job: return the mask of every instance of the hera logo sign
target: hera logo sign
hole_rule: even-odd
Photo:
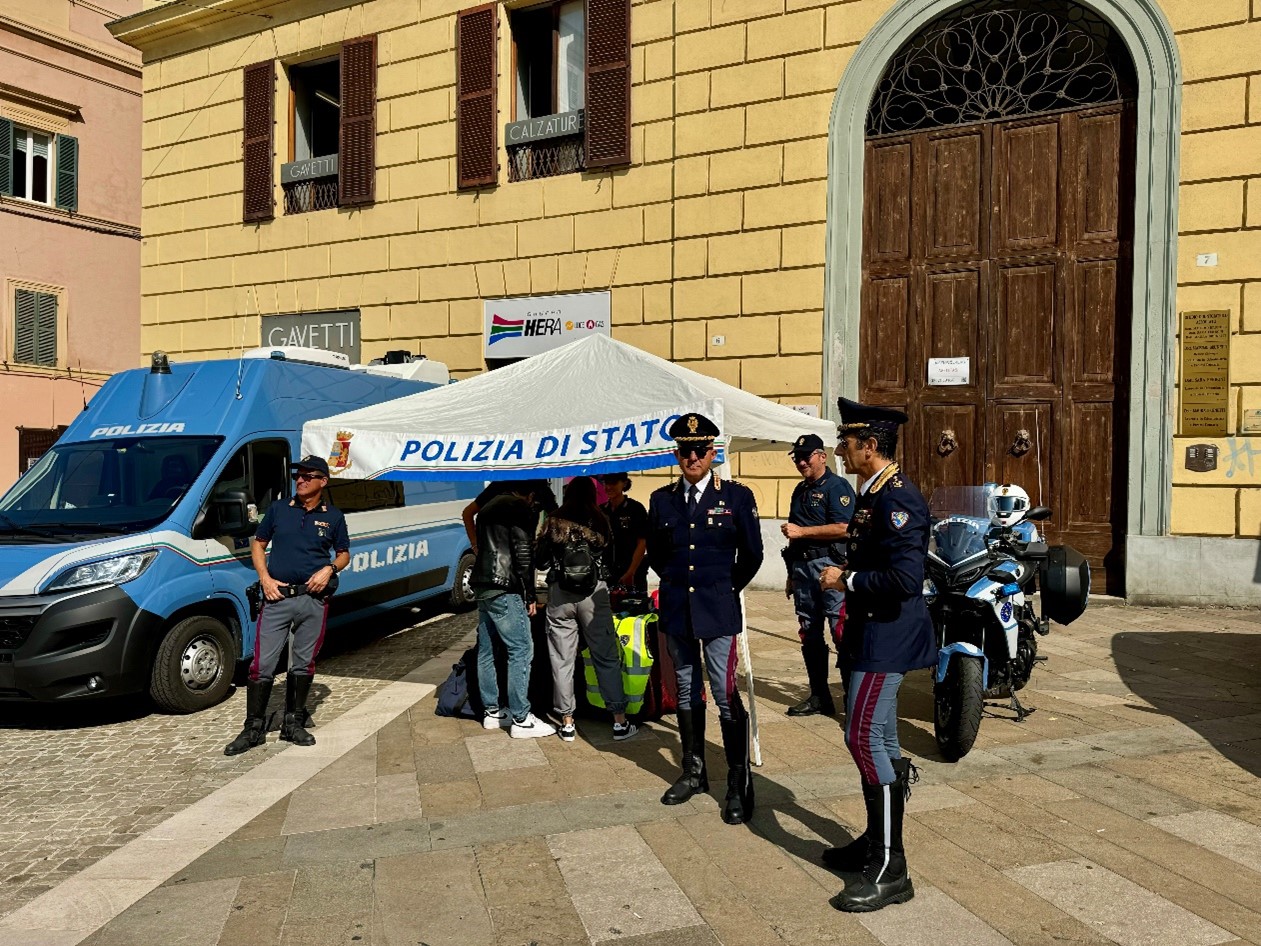
[[[550,296],[484,300],[485,357],[498,359],[526,357],[547,351],[590,334],[610,335],[611,315],[611,293],[607,291]]]

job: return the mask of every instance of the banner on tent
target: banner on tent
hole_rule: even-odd
[[[680,416],[693,410],[706,415],[722,428],[722,401],[710,400],[665,411],[585,425],[512,434],[486,434],[388,433],[308,422],[303,432],[303,453],[327,455],[331,476],[358,479],[504,479],[591,474],[611,471],[648,469],[673,463],[674,442],[666,430]],[[723,462],[723,438],[718,439],[719,462]]]

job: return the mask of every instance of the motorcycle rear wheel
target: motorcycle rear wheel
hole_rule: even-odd
[[[951,662],[944,679],[934,687],[935,706],[934,719],[935,733],[938,749],[947,762],[958,761],[970,751],[978,734],[983,710],[983,677],[981,660],[975,658],[956,656]]]

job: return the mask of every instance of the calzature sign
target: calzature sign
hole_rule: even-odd
[[[359,364],[361,347],[360,336],[360,310],[343,310],[339,311],[265,316],[261,318],[261,346],[266,347],[296,346],[313,348],[342,353],[348,356],[352,364]]]
[[[569,112],[511,122],[505,125],[505,141],[509,146],[523,144],[535,141],[580,134],[583,130],[584,110]]]
[[[583,337],[594,334],[610,335],[611,313],[611,292],[605,291],[562,295],[484,300],[484,356],[490,359],[520,358],[539,354]]]

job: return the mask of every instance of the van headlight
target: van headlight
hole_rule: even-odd
[[[157,550],[149,550],[144,552],[132,553],[81,565],[74,566],[62,572],[46,587],[44,591],[60,591],[97,585],[113,585],[126,583],[140,576],[149,566],[157,556]]]

